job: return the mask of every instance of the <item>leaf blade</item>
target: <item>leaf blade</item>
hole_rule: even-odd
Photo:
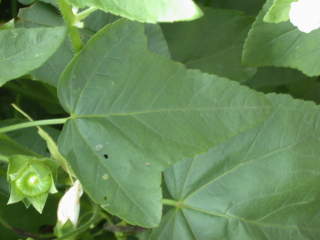
[[[193,70],[186,70],[184,66],[152,53],[147,48],[147,42],[143,24],[121,20],[104,28],[91,39],[79,55],[75,57],[61,77],[58,92],[60,101],[71,117],[62,133],[59,146],[68,159],[74,171],[91,197],[101,205],[109,204],[108,210],[134,224],[149,227],[157,225],[161,215],[160,171],[183,158],[205,151],[210,147],[257,124],[268,116],[271,107],[264,96],[230,81]],[[151,212],[142,215],[137,206],[133,207],[125,193],[120,194],[117,184],[110,184],[103,180],[105,174],[110,175],[114,170],[117,174],[116,179],[124,184],[128,190],[134,184],[133,189],[139,189],[144,192],[139,194],[131,190],[129,196],[140,200],[139,205]],[[112,199],[111,203],[104,199],[103,193]],[[100,164],[88,165],[88,159]],[[92,186],[101,184],[99,190]],[[103,171],[103,166],[112,169]],[[148,179],[147,189],[144,177]],[[124,206],[132,211],[124,211]],[[133,176],[127,179],[127,175]]]
[[[13,29],[4,30],[0,31],[0,50],[2,54],[0,58],[0,85],[2,85],[8,81],[26,74],[40,66],[56,51],[62,42],[65,36],[65,27],[56,27],[54,28]],[[13,41],[16,44],[12,44]]]
[[[127,18],[131,20],[134,20],[142,22],[154,23],[159,22],[170,22],[188,20],[192,20],[201,17],[202,13],[199,7],[191,0],[150,0],[145,2],[137,0],[127,0],[123,1],[119,0],[109,1],[87,0],[67,0],[71,3],[80,7],[90,6],[91,7],[96,7],[107,12]]]
[[[293,235],[298,239],[316,239],[320,233],[317,227],[320,219],[316,214],[320,196],[319,192],[320,164],[318,160],[319,140],[317,136],[319,131],[319,107],[312,103],[293,99],[284,95],[268,94],[269,98],[276,107],[273,113],[265,123],[213,149],[201,156],[181,162],[166,171],[165,176],[167,185],[172,197],[178,202],[180,207],[170,209],[185,216],[184,220],[178,219],[173,221],[170,225],[181,227],[180,231],[175,230],[173,239],[179,239],[180,234],[190,229],[194,235],[193,239],[201,240],[225,238],[227,235],[229,240],[262,239],[291,239]],[[159,228],[154,230],[147,239],[164,239],[167,232],[164,220]]]

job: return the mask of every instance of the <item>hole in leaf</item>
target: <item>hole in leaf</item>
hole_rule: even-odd
[[[109,158],[108,154],[105,154],[103,155],[105,159],[108,159]]]

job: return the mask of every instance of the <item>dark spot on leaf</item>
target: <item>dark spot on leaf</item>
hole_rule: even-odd
[[[108,154],[105,154],[103,155],[105,159],[108,159],[109,158]]]
[[[104,198],[105,202],[107,200],[107,196],[104,196],[103,200]]]

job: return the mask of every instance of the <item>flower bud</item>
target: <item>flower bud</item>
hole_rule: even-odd
[[[78,179],[73,185],[72,187],[68,189],[60,200],[58,207],[57,215],[58,217],[58,222],[60,225],[64,225],[68,220],[75,226],[76,226],[78,221],[80,210],[80,199],[83,193],[83,189]]]
[[[16,155],[9,159],[9,163],[7,175],[8,180],[10,184],[10,188],[11,192],[8,204],[12,204],[18,202],[23,201],[27,207],[31,204],[34,206],[37,211],[41,213],[47,199],[49,193],[56,193],[57,191],[54,185],[53,174],[51,173],[55,170],[55,166],[52,161],[48,158],[39,158],[27,156],[20,155]]]

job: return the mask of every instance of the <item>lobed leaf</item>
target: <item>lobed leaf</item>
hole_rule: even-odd
[[[160,226],[140,239],[157,240],[170,239],[203,240],[222,239],[235,240],[262,239],[266,240],[317,239],[320,233],[319,228],[320,218],[319,214],[320,186],[319,136],[320,132],[319,123],[319,106],[309,102],[294,100],[289,96],[270,94],[269,99],[275,107],[273,113],[264,124],[214,148],[201,156],[181,162],[166,171],[165,176],[167,185],[172,197],[178,204],[176,208],[171,208],[166,214]]]
[[[59,98],[66,111],[71,114],[71,120],[67,122],[60,139],[59,145],[85,189],[95,202],[99,203],[107,210],[131,223],[152,228],[158,224],[161,216],[161,204],[160,171],[178,161],[206,151],[212,147],[256,125],[267,117],[270,112],[269,101],[262,95],[229,80],[187,69],[181,64],[173,62],[148,50],[143,24],[121,20],[102,29],[91,39],[78,56],[73,59],[61,77],[58,89]]]

